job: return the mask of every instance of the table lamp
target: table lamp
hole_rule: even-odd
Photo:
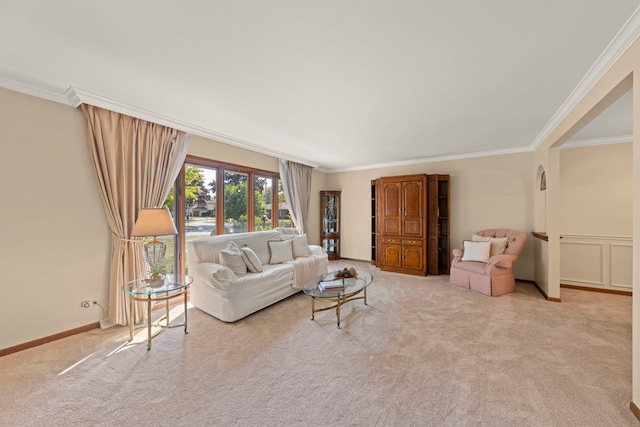
[[[157,236],[170,235],[177,235],[178,233],[169,210],[165,208],[143,208],[140,211],[131,233],[132,237],[152,237],[154,238],[143,245],[143,257],[149,265],[152,272],[156,272],[163,263],[166,250],[166,243],[157,240]]]

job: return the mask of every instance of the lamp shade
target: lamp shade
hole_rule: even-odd
[[[179,234],[178,233],[169,210],[165,208],[143,208],[140,211],[131,235],[135,237],[173,235]]]

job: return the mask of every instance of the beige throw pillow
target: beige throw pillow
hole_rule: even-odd
[[[309,256],[310,254],[308,246],[308,240],[306,234],[301,234],[303,235],[296,236],[292,239],[293,251],[293,258],[304,257]]]
[[[472,241],[481,242],[491,242],[490,256],[500,255],[504,253],[508,244],[508,237],[498,238],[487,237],[474,234],[472,237]]]
[[[461,261],[472,261],[487,262],[490,256],[491,242],[482,242],[464,241],[464,252]]]
[[[287,261],[293,260],[292,240],[281,240],[277,241],[268,241],[268,243],[271,255],[270,260],[270,264],[278,264]]]
[[[230,241],[225,249],[221,250],[219,254],[220,259],[220,263],[225,266],[230,268],[238,277],[244,276],[247,272],[247,266],[244,261],[241,255],[241,252],[236,243],[232,241]]]
[[[255,252],[247,246],[245,246],[240,249],[242,258],[247,267],[251,272],[258,273],[263,271],[263,266],[259,258]]]

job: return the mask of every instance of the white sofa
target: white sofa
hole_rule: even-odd
[[[290,240],[294,238],[293,234],[285,229],[220,235],[195,239],[187,242],[189,261],[188,273],[194,280],[190,288],[190,300],[195,307],[225,322],[233,322],[298,292],[309,279],[328,272],[328,256],[320,246],[306,245],[310,256],[301,256],[292,260],[270,265],[271,260],[270,241]],[[222,265],[223,261],[219,251],[226,249],[230,242],[234,242],[239,247],[250,247],[259,259],[263,268],[262,272],[248,272],[243,275],[236,274],[230,267]]]

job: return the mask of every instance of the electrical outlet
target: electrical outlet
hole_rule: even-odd
[[[86,300],[88,301],[82,301],[81,303],[81,307],[86,309],[91,307],[94,304],[92,303],[94,302]]]

